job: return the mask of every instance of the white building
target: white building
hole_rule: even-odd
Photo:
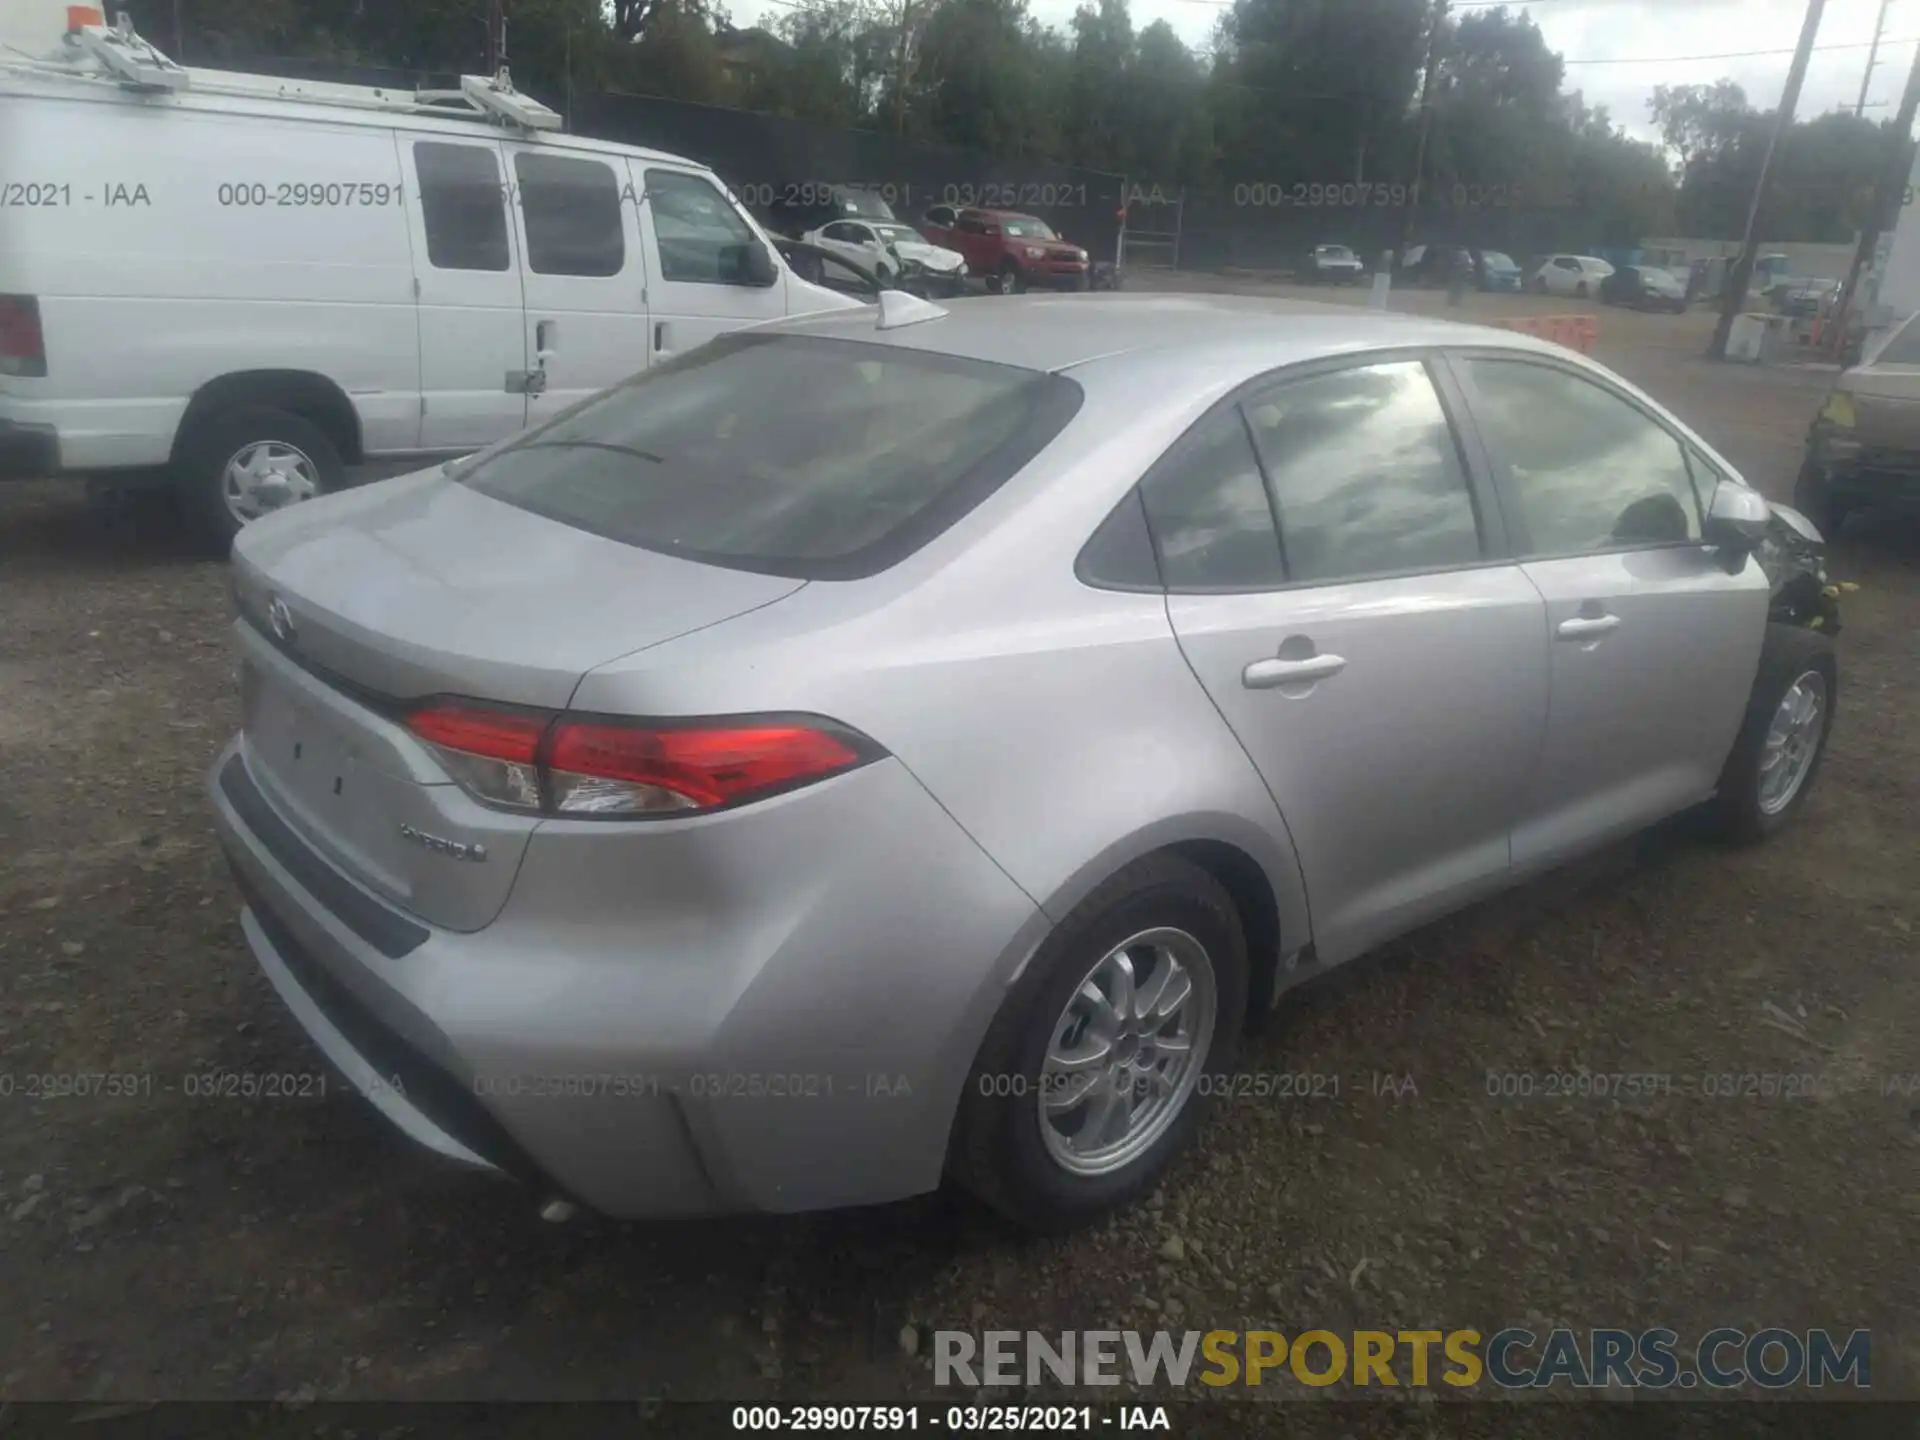
[[[1870,328],[1878,329],[1899,322],[1920,309],[1920,217],[1920,205],[1904,204],[1892,233],[1881,235],[1874,270],[1864,281],[1863,304]],[[1916,158],[1905,195],[1920,200],[1920,155]]]

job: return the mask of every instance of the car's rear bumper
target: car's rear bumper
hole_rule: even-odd
[[[1920,455],[1913,455],[1904,465],[1883,461],[1873,464],[1849,462],[1830,463],[1812,466],[1831,498],[1851,507],[1876,507],[1920,514]]]
[[[1039,262],[1030,264],[1026,272],[1027,283],[1031,286],[1067,291],[1083,291],[1090,288],[1089,265],[1057,266]]]
[[[272,801],[252,777],[238,740],[218,760],[210,781],[217,828],[246,902],[242,928],[260,966],[319,1049],[399,1128],[427,1147],[607,1214],[629,1217],[811,1209],[897,1200],[939,1184],[951,1121],[980,1039],[1018,965],[1046,931],[1045,918],[896,761],[888,760],[742,811],[645,837],[586,822],[549,822],[530,844],[502,917],[474,934],[427,927],[366,891],[271,822]]]
[[[0,481],[41,479],[56,475],[62,466],[58,434],[54,427],[17,423],[0,417]]]

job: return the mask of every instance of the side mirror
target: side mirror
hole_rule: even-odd
[[[735,263],[728,267],[738,278],[738,283],[760,288],[767,288],[777,282],[779,271],[771,253],[764,243],[756,239],[740,246],[728,247],[733,253],[730,257]]]
[[[1748,553],[1758,546],[1767,533],[1771,519],[1771,510],[1766,500],[1754,490],[1728,481],[1720,481],[1713,492],[1703,530],[1703,537],[1708,544]]]

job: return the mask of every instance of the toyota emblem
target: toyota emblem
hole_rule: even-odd
[[[296,634],[296,627],[291,609],[280,596],[276,595],[270,599],[267,611],[267,615],[272,632],[282,643],[293,644]]]

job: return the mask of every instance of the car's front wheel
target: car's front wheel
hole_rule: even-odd
[[[1137,862],[1106,882],[1063,922],[1038,952],[996,1016],[976,1060],[955,1127],[951,1166],[962,1183],[1009,1219],[1036,1231],[1060,1231],[1083,1225],[1140,1195],[1190,1143],[1215,1080],[1231,1061],[1244,1021],[1247,990],[1246,943],[1237,912],[1224,889],[1209,873],[1178,857],[1163,854]]]
[[[1825,754],[1837,708],[1838,686],[1836,651],[1832,638],[1808,629],[1777,623],[1769,625],[1750,702],[1708,811],[1716,829],[1727,838],[1745,842],[1764,840],[1782,829],[1804,802]]]

